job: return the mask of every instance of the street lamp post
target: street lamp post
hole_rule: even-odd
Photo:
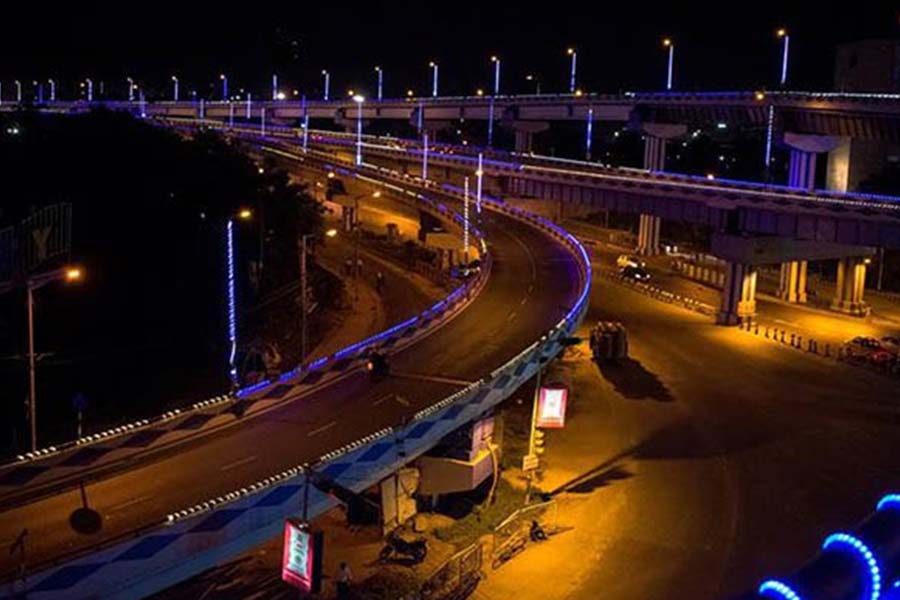
[[[377,100],[381,101],[383,98],[383,71],[380,66],[376,66],[375,71],[377,74]]]
[[[780,82],[782,86],[786,85],[789,59],[790,36],[786,29],[782,28],[777,31],[777,36],[783,39],[782,66]]]
[[[569,93],[575,93],[576,87],[576,73],[577,57],[577,53],[574,48],[568,48],[567,53],[571,58],[570,78],[569,83]]]
[[[495,55],[491,57],[491,61],[494,65],[494,96],[499,95],[500,85],[500,75],[501,61],[498,56]]]
[[[36,99],[38,104],[43,104],[43,84],[37,81],[33,81],[33,85],[35,86],[36,95]]]
[[[534,82],[535,88],[535,95],[541,95],[541,88],[540,81],[538,77],[532,74],[528,74],[526,77],[526,81],[530,82]]]
[[[223,72],[219,77],[222,83],[222,100],[227,102],[228,98],[228,78]]]
[[[87,91],[87,99],[88,103],[93,101],[93,83],[92,79],[88,78],[86,79]]]
[[[50,91],[50,102],[55,102],[56,98],[56,84],[55,80],[49,78],[48,82]]]
[[[322,74],[324,78],[324,94],[323,98],[325,102],[329,100],[330,78],[330,73],[326,70],[322,69]]]
[[[586,133],[586,138],[585,142],[586,146],[586,160],[589,161],[591,160],[592,132],[593,124],[593,116],[594,112],[592,107],[587,110]]]
[[[34,292],[45,285],[54,281],[63,281],[76,282],[82,278],[82,271],[76,267],[65,267],[29,278],[26,282],[27,301],[28,337],[29,387],[29,397],[28,401],[31,451],[35,452],[37,448],[36,403],[36,361],[34,337]]]
[[[178,77],[173,75],[171,79],[173,83],[173,101],[178,103],[179,97],[179,81]]]
[[[361,95],[354,95],[353,98],[357,105],[357,132],[356,153],[355,162],[356,166],[362,166],[362,108],[365,98]]]
[[[272,101],[278,100],[278,78],[277,74],[272,74]]]
[[[131,77],[127,77],[126,80],[128,88],[128,93],[127,95],[129,103],[134,101],[134,81]]]
[[[20,104],[22,101],[22,86],[20,81],[15,79],[14,83],[16,87],[16,102]]]
[[[675,46],[673,42],[670,38],[665,38],[663,41],[663,47],[668,49],[667,85],[667,90],[671,90],[673,86],[673,79],[674,57]]]
[[[432,97],[438,97],[438,80],[439,70],[438,64],[434,61],[429,62],[429,66],[432,70]]]

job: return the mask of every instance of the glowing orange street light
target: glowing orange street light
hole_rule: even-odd
[[[238,217],[242,220],[248,220],[253,217],[252,216],[252,210],[248,208],[241,208],[238,213]]]

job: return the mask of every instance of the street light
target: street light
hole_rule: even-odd
[[[674,56],[675,46],[673,42],[670,38],[665,38],[663,41],[663,47],[668,49],[668,57],[667,80],[667,90],[671,90],[673,85],[673,76]]]
[[[540,96],[541,91],[540,82],[539,78],[532,74],[528,74],[525,79],[529,82],[534,82],[535,88],[535,94]],[[481,92],[481,90],[478,91]]]
[[[83,280],[83,272],[81,268],[76,266],[68,266],[31,277],[26,281],[27,300],[28,336],[29,386],[29,398],[28,402],[29,412],[30,437],[31,451],[35,452],[37,448],[36,403],[36,360],[34,338],[34,292],[45,285],[55,281],[63,281],[69,283],[75,283]]]
[[[278,78],[277,74],[272,74],[272,100],[275,101],[283,98],[279,98],[278,85]]]
[[[179,97],[179,80],[177,76],[173,75],[171,79],[173,83],[173,101],[178,103]]]
[[[17,103],[21,103],[22,101],[22,86],[20,81],[15,79],[14,83],[16,87],[16,99]]]
[[[498,56],[495,55],[491,57],[491,61],[494,65],[494,94],[495,96],[499,95],[500,85],[500,74],[501,62]]]
[[[126,80],[128,87],[128,101],[133,103],[134,97],[134,81],[131,77],[127,77]]]
[[[48,80],[48,81],[50,89],[50,102],[55,102],[56,98],[56,84],[55,80],[51,79]]]
[[[324,101],[329,101],[330,78],[330,74],[327,70],[323,69],[321,72],[324,78],[324,98],[323,96]]]
[[[567,53],[571,58],[571,67],[569,87],[569,92],[574,94],[576,87],[576,75],[577,53],[574,48],[567,48]]]
[[[789,54],[790,36],[785,28],[777,29],[777,37],[783,39],[782,67],[780,83],[783,87],[786,84],[788,68]]]
[[[362,165],[362,108],[365,98],[361,95],[353,95],[353,100],[357,105],[357,132],[356,155],[355,163],[357,167]]]
[[[383,71],[380,66],[376,66],[374,70],[377,74],[377,100],[381,101],[383,98]]]
[[[438,80],[439,68],[437,63],[433,61],[429,62],[429,66],[432,70],[432,97],[438,97]]]
[[[84,81],[86,81],[87,89],[87,101],[92,103],[93,99],[93,81],[89,78],[88,78]]]
[[[222,83],[222,97],[223,101],[228,101],[228,78],[223,72],[219,77]]]

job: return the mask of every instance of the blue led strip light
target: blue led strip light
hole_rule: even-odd
[[[853,535],[845,533],[834,533],[826,538],[821,550],[840,549],[849,550],[859,558],[861,563],[866,569],[869,582],[868,593],[868,600],[878,600],[881,594],[882,581],[880,568],[875,556],[865,543]]]
[[[802,600],[802,597],[786,584],[780,581],[774,580],[767,580],[759,586],[758,593],[762,596],[779,600]]]
[[[237,371],[235,361],[237,344],[235,282],[234,257],[233,221],[229,219],[227,223],[226,231],[227,245],[227,290],[228,312],[228,337],[230,346],[229,357],[229,375],[233,386],[237,387]]]
[[[900,510],[900,493],[893,493],[885,495],[878,503],[877,506],[877,511],[880,511],[890,509],[896,509]]]

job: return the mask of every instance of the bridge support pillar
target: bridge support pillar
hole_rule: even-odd
[[[781,264],[780,281],[778,292],[778,296],[783,300],[790,303],[807,303],[807,271],[808,265],[807,261],[791,261]]]
[[[830,309],[843,313],[858,316],[866,316],[870,309],[863,299],[865,284],[867,259],[860,257],[839,258],[835,294]]]
[[[642,123],[645,141],[644,156],[644,168],[652,172],[665,170],[666,148],[668,140],[683,136],[687,131],[687,126],[680,124],[656,123]],[[637,253],[641,255],[658,255],[660,251],[660,237],[661,217],[645,214],[641,214],[639,219]]]
[[[720,309],[717,318],[717,323],[721,325],[737,325],[746,319],[752,318],[756,313],[756,302],[755,298],[756,290],[757,270],[755,266],[736,262],[728,262],[726,266],[724,288],[722,293]]]
[[[802,134],[788,132],[784,133],[784,142],[790,149],[790,159],[788,183],[789,187],[806,190],[811,190],[815,188],[817,158],[818,154],[830,152],[839,146],[842,139],[838,137]]]
[[[515,151],[519,153],[528,153],[532,152],[534,132],[517,129],[515,131]]]
[[[661,218],[657,216],[642,214],[639,217],[638,237],[636,250],[638,254],[646,256],[658,255],[660,252],[660,234]]]

